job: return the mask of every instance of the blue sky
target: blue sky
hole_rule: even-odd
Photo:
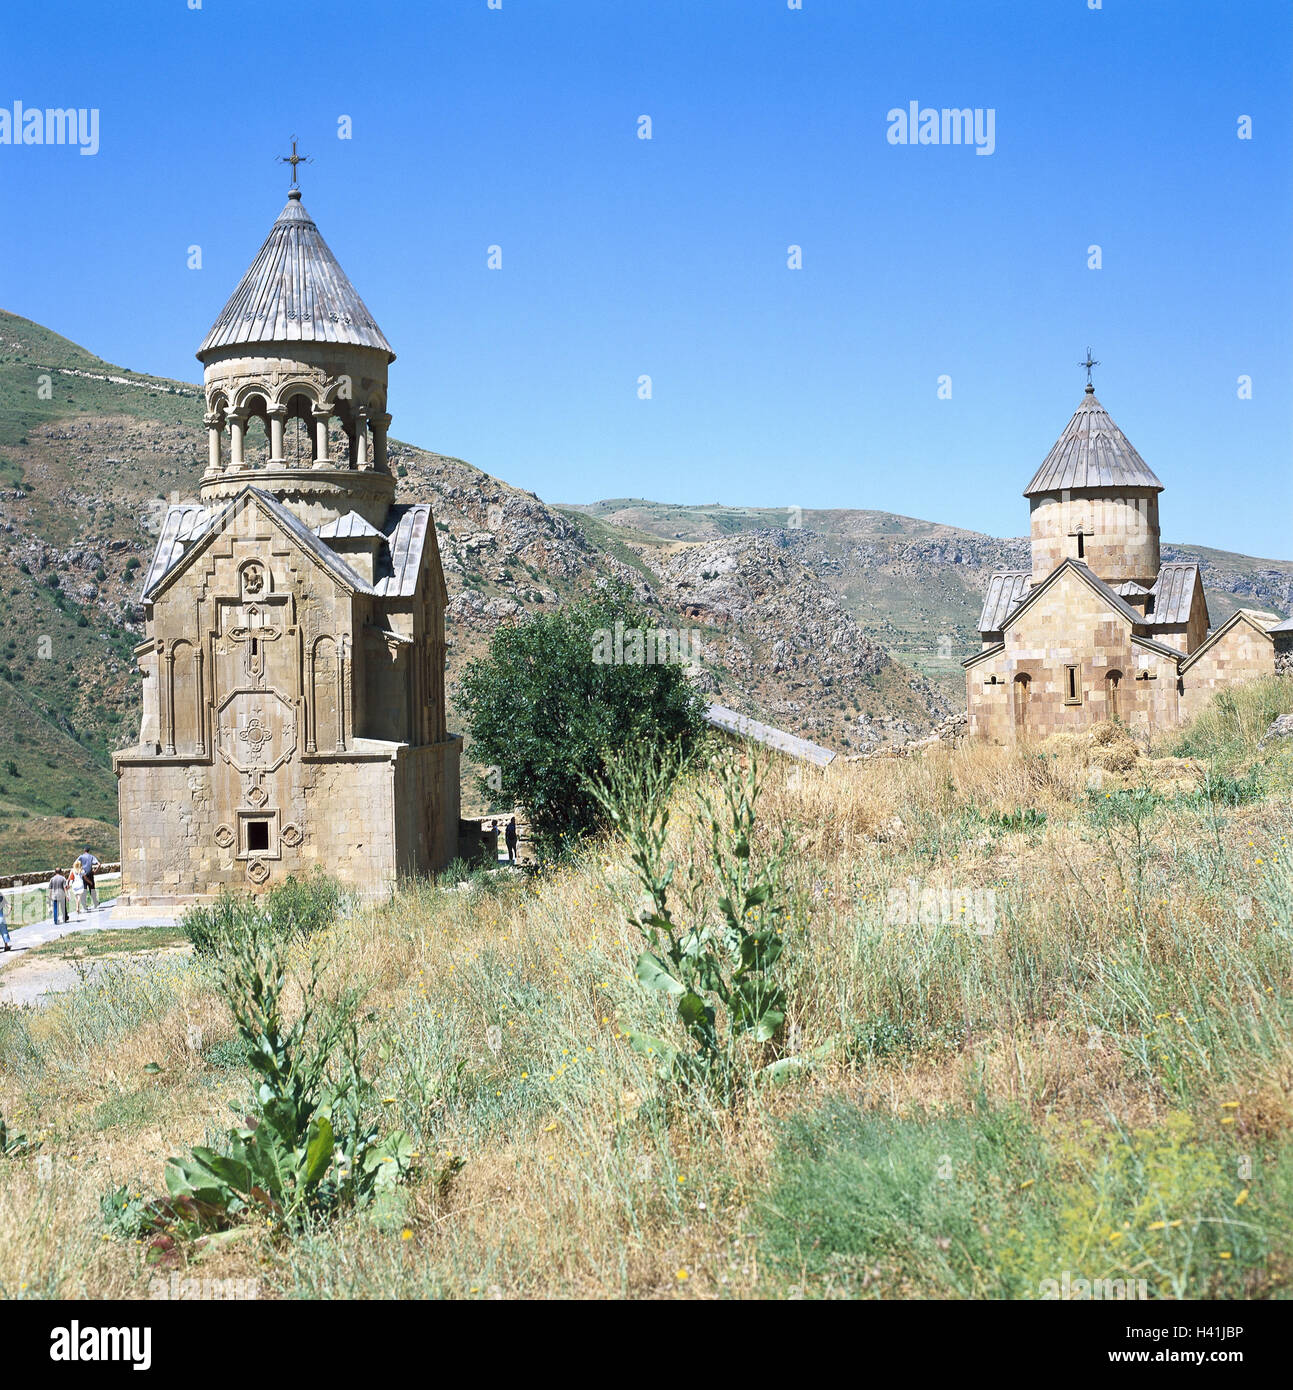
[[[389,391],[394,435],[460,457],[553,502],[631,495],[679,502],[879,508],[1011,536],[1027,530],[1023,487],[1080,400],[1090,342],[1099,397],[1167,487],[1162,506],[1167,538],[1293,559],[1292,126],[1293,8],[1284,0],[1103,0],[872,3],[854,0],[606,0],[440,0],[380,5],[153,0],[125,6],[93,3],[11,7],[0,40],[0,105],[99,107],[100,150],[0,145],[0,303],[131,369],[199,380],[193,353],[286,201],[288,171],[273,162],[295,133],[315,162],[301,171],[305,203],[398,353]],[[909,104],[995,110],[995,149],[889,144],[887,112]],[[802,246],[803,270],[786,268],[789,245]],[[186,268],[189,245],[202,246],[203,269]],[[1102,247],[1103,269],[1087,269],[1089,245]],[[652,140],[636,138],[640,115],[652,117]],[[1251,116],[1253,139],[1237,139],[1239,116]],[[502,270],[486,268],[492,244],[502,246]]]

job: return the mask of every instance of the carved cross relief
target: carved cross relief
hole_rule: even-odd
[[[282,636],[282,630],[266,622],[266,615],[258,605],[252,604],[246,610],[247,624],[230,628],[225,635],[233,642],[245,645],[243,656],[243,666],[250,680],[257,685],[263,684],[265,667],[265,647],[267,643],[277,640]]]

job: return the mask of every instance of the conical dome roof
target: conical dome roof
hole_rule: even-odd
[[[294,189],[252,264],[204,340],[197,354],[200,360],[207,351],[236,345],[312,342],[344,344],[377,349],[395,358],[393,350],[302,204],[299,189]]]
[[[1131,488],[1162,491],[1163,486],[1095,396],[1093,388],[1088,385],[1085,396],[1065,429],[1023,493],[1028,496],[1085,488]]]

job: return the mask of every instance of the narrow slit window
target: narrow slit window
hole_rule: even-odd
[[[1077,558],[1084,559],[1084,533],[1080,531],[1077,534]]]
[[[1082,693],[1079,675],[1079,667],[1075,665],[1066,665],[1064,669],[1064,696],[1066,704],[1082,704]]]

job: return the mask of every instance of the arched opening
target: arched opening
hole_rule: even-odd
[[[311,704],[309,741],[312,750],[331,751],[342,747],[341,708],[339,700],[340,676],[336,641],[331,637],[326,635],[318,638],[312,649],[309,675]]]
[[[243,421],[242,440],[242,468],[264,468],[270,456],[270,442],[268,428],[268,401],[263,395],[251,394],[242,401],[237,412]]]
[[[1016,737],[1022,736],[1026,731],[1031,682],[1030,676],[1026,673],[1020,673],[1015,676],[1012,686],[1014,720]]]
[[[198,712],[201,699],[201,692],[198,681],[199,668],[195,665],[193,645],[181,638],[175,642],[171,650],[169,663],[171,687],[173,747],[178,754],[194,754],[198,749],[200,727]]]
[[[285,424],[284,433],[283,458],[287,467],[307,467],[313,462],[315,455],[312,432],[308,423],[297,417],[289,417]]]
[[[243,438],[243,468],[260,469],[267,465],[270,452],[270,443],[264,420],[258,416],[251,416],[245,423]]]
[[[1106,717],[1112,719],[1120,719],[1120,688],[1122,680],[1122,672],[1116,669],[1108,671],[1105,678],[1106,690]]]
[[[304,392],[296,392],[286,401],[287,413],[284,425],[283,459],[288,467],[309,467],[318,457],[318,442],[313,413],[314,400]]]

